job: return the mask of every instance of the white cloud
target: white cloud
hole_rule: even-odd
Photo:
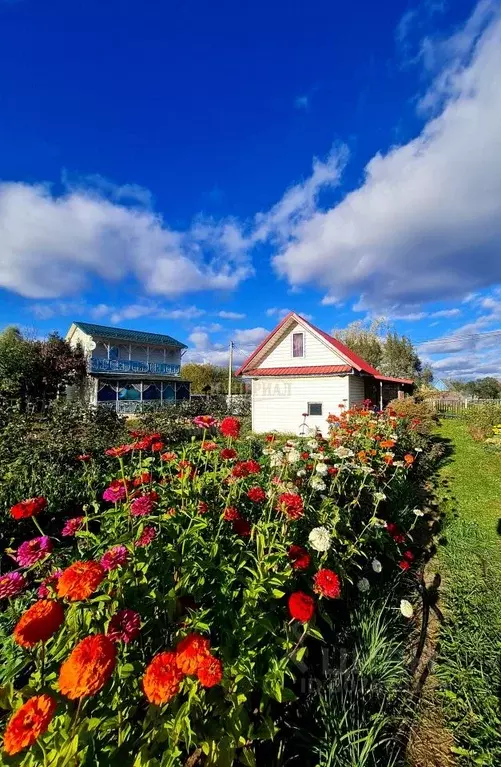
[[[313,315],[299,311],[293,310],[289,308],[285,308],[271,307],[266,310],[266,315],[270,317],[277,317],[278,319],[282,319],[292,311],[294,311],[305,319],[309,321],[313,320]]]
[[[232,220],[215,224],[198,222],[185,232],[170,230],[161,217],[148,209],[127,207],[112,199],[107,199],[94,189],[70,188],[63,196],[55,196],[48,186],[3,181],[0,185],[0,286],[32,298],[56,298],[78,292],[88,286],[97,278],[112,282],[135,277],[148,293],[173,297],[186,293],[210,290],[232,290],[253,273],[244,238]]]
[[[431,317],[440,318],[449,318],[460,315],[462,311],[458,308],[450,308],[452,309],[447,309],[435,311],[430,314]]]
[[[247,346],[251,344],[257,345],[268,335],[270,331],[262,327],[254,327],[256,328],[244,329],[238,329],[233,332],[232,337],[237,346]]]
[[[126,320],[131,320],[146,316],[158,319],[181,320],[193,320],[205,314],[205,310],[192,306],[184,308],[170,309],[166,309],[155,303],[139,303],[125,306],[114,310],[111,314],[110,319],[113,324],[117,324]]]
[[[329,210],[321,213],[313,204],[306,206],[308,214],[297,217],[287,215],[287,194],[269,215],[286,239],[273,261],[276,271],[294,286],[310,284],[324,289],[332,302],[354,294],[361,294],[366,308],[380,308],[461,297],[468,292],[501,281],[501,90],[497,84],[501,66],[501,38],[500,3],[481,3],[490,11],[479,12],[450,43],[444,68],[428,92],[428,106],[441,105],[441,112],[427,122],[419,136],[407,144],[376,155],[368,163],[362,185]]]
[[[237,312],[229,311],[222,310],[217,313],[217,316],[223,319],[231,319],[235,320],[240,319],[244,319],[246,316],[246,314]]]

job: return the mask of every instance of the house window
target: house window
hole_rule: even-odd
[[[299,357],[304,357],[304,334],[301,332],[297,333],[293,333],[292,338],[292,355],[294,358]]]
[[[321,416],[322,414],[322,403],[308,403],[308,415],[311,416]]]

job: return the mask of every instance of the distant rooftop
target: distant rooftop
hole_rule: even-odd
[[[187,348],[186,345],[167,335],[141,331],[124,329],[122,328],[105,326],[77,321],[73,323],[85,333],[92,336],[98,336],[125,341],[131,341],[149,344],[168,345],[177,347],[181,349]]]

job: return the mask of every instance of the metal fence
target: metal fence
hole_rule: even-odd
[[[426,401],[435,412],[451,415],[459,415],[469,408],[478,407],[484,405],[496,405],[501,406],[501,399],[466,399],[460,400],[454,399],[439,398],[426,400]]]

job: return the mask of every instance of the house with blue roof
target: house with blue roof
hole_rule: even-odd
[[[73,346],[80,344],[87,356],[90,404],[113,409],[122,414],[140,412],[149,407],[158,407],[190,399],[190,382],[180,378],[181,360],[187,346],[168,335],[105,326],[83,322],[73,322],[65,338]]]

